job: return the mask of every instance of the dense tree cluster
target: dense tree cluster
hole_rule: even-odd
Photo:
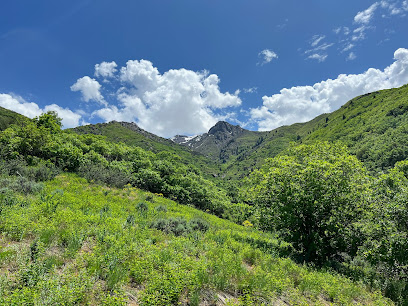
[[[20,160],[30,166],[35,167],[42,163],[49,163],[62,170],[79,173],[90,181],[105,183],[115,187],[122,187],[128,184],[156,193],[160,193],[181,203],[192,205],[203,210],[208,210],[218,215],[231,215],[227,208],[228,198],[225,193],[208,180],[204,179],[197,168],[183,164],[177,155],[165,152],[155,154],[136,147],[128,146],[124,144],[107,142],[104,137],[93,135],[78,135],[61,131],[61,120],[55,112],[48,112],[32,120],[18,125],[14,125],[0,133],[0,155],[3,160],[13,161]]]
[[[279,233],[282,238],[292,243],[301,259],[319,265],[329,265],[358,280],[364,280],[370,284],[380,286],[388,296],[402,303],[408,300],[407,272],[408,260],[407,254],[408,248],[408,161],[399,162],[389,172],[378,177],[370,176],[362,164],[355,156],[350,155],[344,146],[318,142],[312,145],[302,145],[291,148],[279,156],[267,160],[262,168],[253,172],[247,180],[242,196],[255,206],[258,226],[265,230]]]

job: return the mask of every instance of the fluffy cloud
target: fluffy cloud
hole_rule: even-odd
[[[228,113],[223,115],[216,115],[213,111],[239,106],[241,102],[238,91],[232,94],[228,92],[222,93],[219,87],[220,80],[217,75],[206,72],[196,72],[184,69],[170,70],[162,74],[158,70],[149,60],[129,60],[126,65],[120,69],[120,79],[122,87],[115,95],[120,105],[109,105],[94,112],[95,115],[107,121],[115,120],[122,121],[134,121],[142,128],[161,136],[167,137],[179,134],[196,134],[205,132],[219,120],[228,117]]]
[[[251,119],[258,123],[259,130],[270,130],[279,126],[291,124],[297,122],[304,122],[310,120],[320,114],[333,111],[337,109],[346,102],[356,96],[373,91],[389,88],[398,87],[408,83],[408,49],[401,48],[394,52],[394,60],[396,61],[382,71],[378,69],[371,68],[362,74],[352,75],[341,74],[334,80],[330,79],[317,83],[312,86],[300,86],[287,89],[282,89],[279,94],[263,97],[263,106],[256,108],[250,110]]]
[[[111,62],[104,62],[95,65],[95,76],[98,77],[109,78],[113,77],[117,70],[117,68],[116,70],[117,64],[113,61]]]
[[[0,106],[1,106],[7,109],[14,111],[23,115],[30,118],[34,118],[35,116],[39,116],[42,112],[42,111],[36,103],[26,101],[20,97],[8,94],[0,94]]]
[[[92,100],[100,103],[105,104],[104,98],[100,92],[101,86],[98,81],[89,77],[90,76],[85,76],[79,79],[78,79],[76,83],[70,87],[71,91],[77,91],[81,92],[82,96],[82,99],[86,102],[88,102]]]
[[[30,118],[33,118],[40,115],[45,112],[50,111],[56,111],[62,119],[62,123],[65,128],[75,127],[79,125],[81,120],[81,115],[73,112],[67,108],[63,108],[55,104],[45,106],[42,110],[36,103],[32,102],[26,102],[23,98],[16,96],[8,94],[0,94],[0,106],[11,110]]]
[[[81,119],[81,115],[70,110],[71,109],[61,107],[55,104],[45,106],[43,113],[44,112],[53,111],[57,112],[59,117],[62,118],[62,123],[64,128],[71,128],[76,127],[80,125],[84,125],[86,123]]]
[[[262,65],[266,64],[270,62],[274,59],[277,59],[278,57],[278,56],[274,51],[267,49],[263,49],[258,55],[258,57],[262,58],[262,62],[259,62],[258,65]]]

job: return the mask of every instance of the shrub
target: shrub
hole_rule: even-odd
[[[156,211],[159,212],[166,212],[168,211],[167,206],[163,205],[160,205],[156,207]]]
[[[84,177],[89,181],[93,181],[99,183],[104,183],[111,186],[118,188],[122,188],[131,182],[131,177],[128,173],[122,172],[116,168],[109,168],[104,166],[100,164],[92,163],[87,163],[80,166],[78,170],[79,174]]]
[[[8,207],[15,205],[18,201],[14,194],[13,193],[9,188],[3,188],[1,189],[0,190],[0,212],[1,212],[3,208]]]
[[[200,218],[192,218],[188,223],[189,227],[194,231],[198,231],[205,232],[209,229],[209,223],[206,221]]]
[[[152,195],[147,195],[145,199],[145,200],[149,202],[154,203],[154,199]]]
[[[183,218],[177,217],[179,218],[171,218],[165,219],[161,218],[151,223],[150,227],[160,230],[168,234],[172,233],[177,236],[188,234],[194,231],[200,231],[204,232],[208,230],[209,226],[207,222],[201,219],[197,218],[191,220],[187,222],[187,220]]]
[[[136,209],[140,212],[138,213],[141,213],[143,214],[147,212],[149,208],[147,204],[144,202],[140,202],[136,205]]]

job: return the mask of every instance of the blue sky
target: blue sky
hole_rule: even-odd
[[[99,0],[63,1],[39,1],[17,0],[0,3],[0,105],[32,117],[49,110],[56,110],[62,118],[65,127],[113,120],[134,121],[147,130],[165,137],[180,134],[192,135],[205,132],[220,119],[254,130],[269,130],[281,125],[310,120],[321,113],[335,110],[354,96],[379,89],[395,87],[408,83],[408,0],[358,1],[256,1],[230,0],[118,1]]]

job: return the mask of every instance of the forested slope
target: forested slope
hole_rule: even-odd
[[[70,130],[68,130],[82,135],[89,134],[105,136],[107,140],[118,143],[121,142],[131,146],[136,146],[148,151],[155,153],[163,152],[164,151],[173,153],[178,155],[184,164],[190,164],[200,168],[203,173],[209,177],[210,177],[219,172],[219,166],[213,161],[207,158],[201,154],[179,145],[168,139],[163,138],[150,133],[140,128],[135,123],[119,122],[113,121],[108,123],[102,123],[93,125],[81,126]]]
[[[27,120],[28,118],[10,110],[0,107],[0,131],[5,129],[10,125],[19,122]]]

